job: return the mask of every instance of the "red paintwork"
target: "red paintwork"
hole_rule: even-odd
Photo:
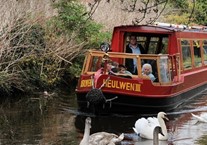
[[[207,84],[207,65],[201,67],[195,68],[188,70],[181,70],[180,80],[174,81],[170,84],[166,85],[154,85],[150,80],[139,78],[128,79],[114,76],[110,76],[110,83],[114,81],[115,83],[118,79],[120,83],[121,82],[135,84],[140,84],[140,91],[133,91],[129,89],[115,89],[111,87],[103,87],[102,90],[103,92],[113,94],[126,94],[127,96],[140,98],[140,96],[148,98],[171,98],[199,87],[203,85]],[[197,39],[195,40],[203,39],[207,39],[207,32],[201,31],[197,31],[197,32],[189,30],[180,31],[179,29],[154,26],[140,26],[119,26],[114,28],[113,36],[111,43],[112,52],[123,52],[124,48],[124,37],[123,37],[126,32],[137,32],[141,33],[160,34],[167,34],[169,39],[168,44],[168,54],[173,55],[177,53],[180,53],[181,64],[182,63],[181,48],[180,44],[179,39]],[[91,79],[91,75],[83,74],[80,77],[76,92],[79,93],[87,93],[92,88],[91,86],[85,87],[80,87],[80,80],[86,80]],[[96,81],[95,88],[99,88],[103,83],[103,79],[107,79],[108,75],[101,75]],[[116,88],[119,88],[118,84]]]

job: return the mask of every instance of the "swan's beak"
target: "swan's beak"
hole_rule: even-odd
[[[159,133],[163,136],[165,136],[162,131],[161,129]]]
[[[170,120],[165,116],[164,115],[164,120],[165,118],[168,122]]]

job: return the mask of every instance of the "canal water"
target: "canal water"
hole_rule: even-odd
[[[33,96],[25,97],[22,99],[5,99],[1,101],[0,110],[0,145],[78,145],[83,136],[86,115],[92,117],[92,124],[91,133],[102,131],[111,132],[117,134],[125,133],[125,139],[119,144],[124,145],[152,145],[152,141],[140,138],[134,133],[132,128],[134,125],[135,121],[141,117],[156,116],[156,114],[147,114],[127,115],[116,114],[101,116],[97,116],[77,111],[76,98],[74,93],[69,94],[67,93],[55,93],[49,92],[50,96],[46,96],[41,92]],[[199,123],[192,117],[191,112],[198,115],[203,112],[207,112],[207,94],[203,94],[194,99],[190,100],[185,103],[172,112],[166,112],[168,117],[170,120],[166,122],[170,137],[169,141],[160,141],[160,145],[207,145],[207,123]]]

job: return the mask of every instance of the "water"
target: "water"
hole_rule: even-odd
[[[92,117],[92,124],[91,133],[102,131],[111,132],[118,134],[125,133],[125,139],[121,143],[121,145],[151,145],[153,141],[139,138],[133,131],[132,127],[133,127],[136,120],[141,117],[156,116],[156,114],[146,114],[128,115],[114,114],[107,116],[95,116],[92,114],[87,114],[82,112],[78,112],[77,109],[75,94],[73,93],[69,95],[66,93],[54,94],[46,97],[40,92],[39,94],[14,101],[6,100],[2,101],[0,108],[0,145],[78,145],[83,136],[86,115]],[[171,112],[166,112],[168,117],[170,120],[166,122],[169,134],[172,134],[170,141],[163,141],[159,143],[162,145],[198,145],[196,144],[207,145],[207,127],[206,123],[196,123],[196,120],[191,115],[191,113],[198,114],[202,112],[207,112],[207,95],[204,94],[197,99],[192,99],[175,110]]]

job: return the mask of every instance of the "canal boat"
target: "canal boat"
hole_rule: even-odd
[[[76,90],[78,107],[80,111],[96,113],[132,113],[154,111],[152,112],[165,111],[169,111],[174,109],[191,98],[195,98],[206,89],[207,85],[207,28],[204,26],[193,26],[177,25],[165,23],[156,23],[152,25],[127,25],[114,27],[111,44],[103,43],[100,50],[89,50],[86,54],[82,70]],[[108,64],[115,68],[117,64],[122,64],[127,66],[126,61],[129,60],[136,61],[137,66],[136,69],[137,73],[133,73],[130,75],[121,74],[108,69]],[[142,53],[138,54],[126,53],[126,47],[129,42],[129,38],[133,35],[136,36],[138,44],[142,46]],[[152,74],[157,78],[153,81],[147,76],[143,75],[143,71],[142,67],[146,62],[152,66]]]

